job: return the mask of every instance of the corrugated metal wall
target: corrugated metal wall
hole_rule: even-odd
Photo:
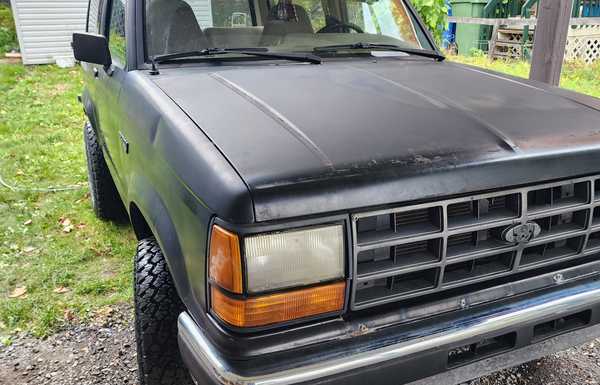
[[[11,0],[13,12],[15,19],[21,52],[24,64],[33,64],[54,63],[57,57],[72,57],[72,50],[70,44],[73,32],[85,31],[88,0],[53,0],[49,1],[33,0]]]

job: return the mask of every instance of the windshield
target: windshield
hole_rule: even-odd
[[[407,48],[433,50],[422,30],[403,0],[146,0],[146,48],[148,57],[182,52],[197,51],[209,48],[247,48],[262,47],[274,52],[307,52],[319,47],[360,43],[371,44],[389,44]]]

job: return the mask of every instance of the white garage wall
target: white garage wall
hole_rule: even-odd
[[[211,2],[210,0],[186,0],[193,10],[199,25],[202,29],[213,26]]]
[[[35,64],[54,63],[58,57],[72,57],[73,53],[70,45],[72,38],[72,33],[84,31],[86,22],[88,0],[52,0],[48,1],[34,0],[11,0],[21,52],[24,64]]]

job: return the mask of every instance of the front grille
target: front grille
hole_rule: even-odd
[[[352,308],[356,310],[384,303],[407,300],[436,293],[435,298],[439,298],[452,289],[453,294],[461,290],[465,293],[494,286],[499,278],[508,279],[513,275],[534,276],[537,270],[560,269],[566,262],[574,263],[600,251],[600,177],[590,177],[497,192],[464,197],[353,215],[354,264],[353,275]],[[510,226],[535,221],[542,230],[534,240],[521,244],[508,243],[502,239],[502,232]]]

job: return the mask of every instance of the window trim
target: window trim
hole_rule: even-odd
[[[436,43],[433,36],[416,10],[413,5],[411,1],[407,0],[400,0],[404,3],[405,7],[411,15],[413,20],[415,21],[418,26],[420,30],[424,35],[427,40],[433,51],[443,56],[442,52]],[[417,33],[417,39],[419,34]]]
[[[86,24],[85,31],[89,33],[89,20],[91,8],[91,4],[92,0],[88,0],[88,5],[86,15]]]

